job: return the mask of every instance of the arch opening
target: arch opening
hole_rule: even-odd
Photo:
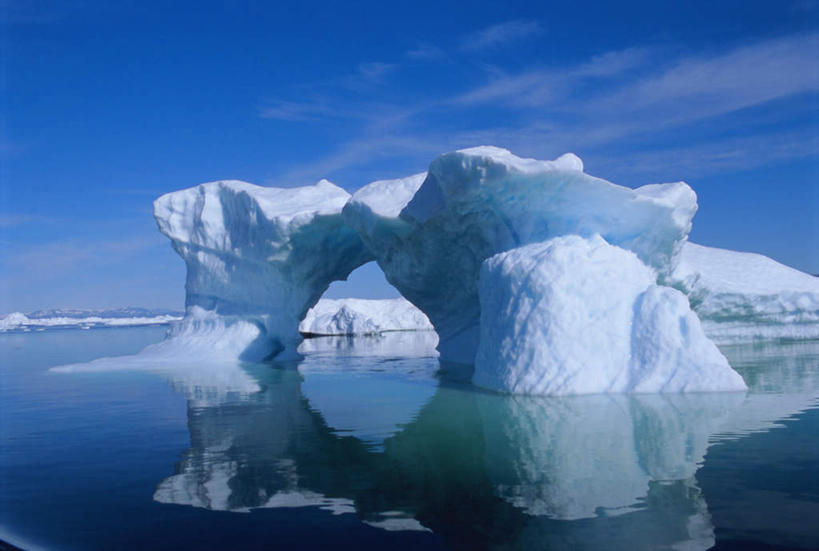
[[[401,293],[387,281],[384,273],[374,260],[355,269],[346,279],[333,282],[314,306],[306,313],[299,326],[300,334],[307,339],[318,337],[341,337],[348,338],[365,335],[381,335],[385,333],[406,332],[421,332],[434,333],[434,329],[425,314],[403,297]],[[433,338],[437,342],[437,334]]]

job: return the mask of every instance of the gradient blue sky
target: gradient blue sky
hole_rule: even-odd
[[[373,180],[419,173],[438,153],[485,143],[506,147],[519,155],[550,159],[570,150],[583,158],[588,173],[628,186],[685,179],[700,197],[691,240],[708,245],[759,252],[805,271],[819,273],[819,3],[807,0],[772,2],[489,2],[483,3],[411,2],[279,3],[257,2],[44,2],[0,0],[2,35],[0,155],[0,312],[54,307],[183,306],[184,265],[155,227],[150,204],[158,194],[208,181],[233,177],[262,185],[301,186],[325,177],[351,191]],[[392,296],[377,268],[370,267],[332,288],[333,295]]]

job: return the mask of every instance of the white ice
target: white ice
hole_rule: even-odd
[[[685,244],[697,206],[695,193],[683,182],[626,188],[586,174],[580,159],[569,153],[552,162],[520,158],[503,149],[486,146],[440,155],[425,172],[401,179],[372,182],[351,196],[327,181],[301,188],[268,188],[237,181],[214,182],[162,196],[154,203],[157,222],[187,264],[186,318],[172,330],[175,351],[209,349],[219,356],[250,360],[295,358],[301,338],[299,331],[316,334],[356,334],[435,327],[441,361],[472,364],[481,346],[475,382],[505,392],[559,393],[736,390],[744,385],[706,335],[725,341],[735,337],[819,337],[819,282],[763,257]],[[308,313],[331,282],[345,278],[354,268],[374,259],[405,298],[387,307],[364,301],[324,302]],[[579,254],[563,278],[542,279],[561,265],[524,258],[550,240],[570,236],[574,243],[594,243],[594,253]],[[487,271],[482,289],[478,281],[484,261],[501,253],[496,269]],[[521,325],[526,307],[533,311],[529,324]],[[512,265],[533,266],[531,277]],[[526,276],[537,280],[531,288],[521,282]]]
[[[588,239],[566,236],[500,253],[485,262],[480,274],[481,332],[473,382],[479,386],[502,392],[550,395],[638,392],[725,391],[745,390],[746,386],[714,344],[707,338],[696,315],[690,310],[687,298],[678,290],[656,284],[656,274],[632,252],[609,244],[599,234]]]
[[[472,364],[477,349],[480,308],[478,300],[477,277],[482,261],[504,250],[566,234],[591,235],[598,232],[612,243],[633,251],[663,277],[673,269],[677,254],[687,236],[697,207],[695,193],[684,183],[645,186],[635,191],[583,173],[580,159],[569,153],[552,162],[520,158],[501,148],[481,147],[441,155],[431,163],[428,173],[397,180],[375,182],[356,192],[344,210],[345,220],[357,230],[383,270],[388,281],[428,316],[440,337],[441,359]]]
[[[309,310],[299,326],[299,331],[304,334],[319,335],[355,335],[374,334],[390,331],[416,331],[433,329],[427,317],[413,305],[404,298],[388,299],[359,299],[355,298],[327,299],[322,298],[314,307]]]
[[[294,357],[301,338],[298,332],[299,322],[333,281],[346,278],[353,269],[372,259],[356,233],[342,221],[341,211],[350,194],[323,179],[317,185],[286,189],[257,186],[239,181],[222,181],[209,183],[164,195],[154,202],[154,214],[161,232],[170,238],[174,248],[187,264],[185,328],[177,333],[179,338],[195,338],[199,329],[204,329],[217,346],[236,346],[236,341],[219,345],[217,330],[219,323],[232,327],[237,324],[254,325],[257,334],[251,338],[252,348],[240,352],[241,359],[256,360],[277,355],[281,360]],[[198,309],[226,318],[221,322],[205,317]],[[242,332],[246,338],[254,331],[246,327]]]
[[[757,339],[786,338],[819,338],[819,278],[781,264],[763,255],[713,248],[687,243],[682,250],[680,262],[670,278],[671,283],[688,294],[693,308],[698,314],[709,337],[720,343]]]
[[[163,325],[181,319],[177,316],[166,314],[152,316],[130,317],[105,317],[97,316],[75,317],[57,317],[31,318],[20,312],[14,312],[0,318],[0,332],[17,331],[46,328],[104,327],[142,326],[147,325]]]

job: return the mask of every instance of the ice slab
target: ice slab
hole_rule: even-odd
[[[819,278],[799,271],[759,254],[732,251],[687,243],[682,250],[679,264],[670,278],[670,283],[684,291],[689,297],[692,307],[700,317],[707,334],[720,344],[748,340],[785,338],[794,339],[819,338]]]

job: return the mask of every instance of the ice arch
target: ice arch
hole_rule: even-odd
[[[432,162],[428,172],[402,179],[373,182],[356,192],[344,209],[345,221],[357,230],[385,273],[389,282],[428,316],[440,337],[439,349],[442,360],[464,363],[473,363],[479,342],[480,303],[478,293],[478,276],[482,262],[500,252],[563,235],[575,234],[587,237],[599,233],[608,243],[631,251],[663,279],[670,274],[690,230],[692,218],[697,208],[695,192],[684,183],[649,185],[633,190],[584,174],[581,159],[569,153],[552,162],[520,158],[506,150],[494,147],[480,147],[441,155]]]
[[[443,361],[474,364],[481,337],[481,301],[478,273],[490,257],[572,234],[586,240],[597,236],[615,249],[630,252],[655,286],[675,286],[687,294],[695,312],[738,323],[765,322],[768,333],[815,335],[819,292],[815,278],[745,255],[686,245],[697,203],[694,191],[683,182],[628,188],[585,174],[581,160],[569,153],[552,162],[524,159],[496,147],[481,147],[444,154],[433,160],[427,172],[401,179],[372,182],[351,195],[329,182],[289,189],[261,187],[238,181],[215,182],[164,195],[154,203],[157,223],[187,264],[186,318],[173,332],[187,348],[246,359],[288,359],[297,355],[299,322],[333,281],[344,279],[356,268],[375,259],[391,285],[428,316],[439,337],[438,350]],[[526,284],[530,277],[522,271],[513,278],[501,277],[516,310],[507,316],[511,329],[521,309],[515,306],[533,292]],[[594,291],[614,293],[609,267],[587,266],[576,277],[598,276]],[[746,283],[743,273],[758,265],[778,280],[774,284]],[[672,343],[662,350],[673,356],[681,349],[666,334],[658,343]],[[589,301],[587,311],[606,316]],[[680,312],[690,315],[680,295]],[[760,306],[748,318],[748,304]]]
[[[315,185],[288,189],[264,187],[233,180],[208,183],[161,196],[154,202],[154,215],[161,232],[170,238],[174,248],[186,262],[186,318],[173,330],[181,343],[193,341],[212,352],[253,360],[275,356],[280,359],[295,357],[300,338],[298,324],[333,281],[345,278],[353,269],[373,259],[355,231],[343,222],[341,211],[351,195],[324,179]]]
[[[439,350],[444,361],[473,363],[479,340],[480,307],[477,282],[482,262],[500,252],[565,234],[602,235],[610,244],[630,250],[663,278],[672,271],[697,207],[695,193],[684,183],[645,186],[634,190],[584,174],[581,160],[570,153],[554,161],[523,159],[496,147],[480,147],[442,155],[432,161],[428,172],[401,179],[373,182],[352,195],[324,180],[313,186],[286,189],[262,187],[238,181],[218,181],[164,195],[155,201],[154,213],[161,232],[167,236],[187,264],[186,318],[174,333],[226,354],[250,359],[294,357],[300,338],[297,325],[333,281],[346,278],[353,269],[375,258],[392,286],[427,315],[440,336]]]

